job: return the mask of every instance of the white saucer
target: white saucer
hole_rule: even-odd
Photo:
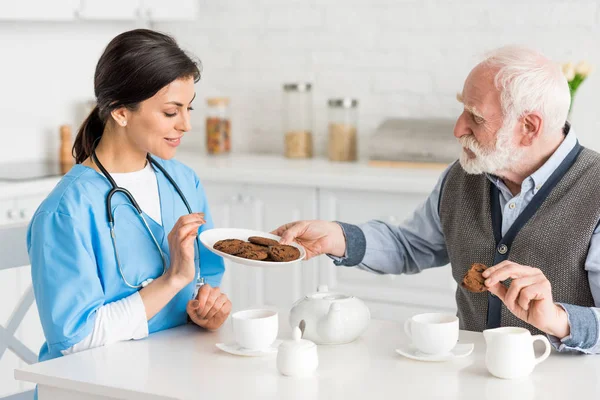
[[[282,340],[276,340],[269,348],[261,350],[249,350],[244,348],[240,346],[236,343],[217,343],[216,346],[217,348],[230,354],[242,356],[253,357],[258,357],[270,355],[277,354],[278,347],[282,342]]]
[[[210,251],[234,262],[240,264],[257,267],[279,267],[300,262],[306,257],[306,252],[303,247],[296,243],[289,244],[295,247],[300,251],[300,257],[296,260],[285,262],[263,261],[246,259],[228,254],[215,249],[213,247],[216,242],[226,239],[239,239],[245,241],[252,236],[258,236],[273,239],[279,241],[280,237],[266,232],[244,229],[219,228],[207,230],[201,233],[199,237],[202,244]]]
[[[469,356],[474,351],[474,344],[472,343],[458,344],[448,353],[437,355],[432,355],[424,353],[418,350],[410,343],[401,344],[401,347],[395,350],[399,354],[410,359],[421,361],[440,362],[461,358]]]

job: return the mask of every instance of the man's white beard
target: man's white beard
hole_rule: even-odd
[[[495,174],[500,171],[505,170],[510,170],[519,159],[522,153],[521,149],[511,143],[512,132],[515,124],[509,124],[508,126],[504,126],[498,130],[496,143],[493,150],[484,149],[476,140],[474,135],[462,136],[459,140],[462,147],[468,149],[475,154],[476,158],[470,158],[466,151],[463,149],[460,156],[460,163],[463,169],[469,174],[479,174],[486,173]]]

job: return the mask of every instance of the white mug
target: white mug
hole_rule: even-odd
[[[423,353],[430,354],[444,354],[450,352],[456,345],[458,341],[459,327],[458,319],[454,314],[440,313],[427,313],[416,315],[406,321],[404,326],[407,336],[411,339],[414,346]]]
[[[277,338],[279,325],[278,320],[278,315],[276,311],[265,309],[254,309],[236,312],[232,316],[232,322],[235,342],[242,347],[249,350],[262,350],[268,348]]]
[[[500,378],[507,379],[519,378],[527,376],[532,372],[535,366],[545,360],[549,355],[551,351],[551,346],[547,338],[543,335],[538,335],[532,336],[528,329],[516,327],[504,327],[482,331],[486,342],[486,354],[485,361],[488,371],[493,375]],[[534,341],[541,341],[545,346],[545,352],[539,357],[535,357],[533,345]]]

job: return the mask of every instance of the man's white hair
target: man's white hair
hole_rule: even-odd
[[[484,63],[490,67],[499,69],[495,77],[495,86],[500,91],[501,101],[504,117],[504,124],[515,123],[517,119],[530,112],[540,112],[544,122],[544,132],[561,132],[568,115],[570,104],[570,93],[567,81],[559,65],[553,62],[537,51],[519,46],[505,46],[489,53]]]

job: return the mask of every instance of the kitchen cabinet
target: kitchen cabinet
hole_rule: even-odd
[[[236,308],[245,308],[264,303],[287,307],[304,294],[315,291],[318,284],[327,284],[331,290],[353,294],[366,300],[376,318],[403,320],[418,312],[429,311],[455,312],[454,292],[456,287],[449,266],[428,270],[416,275],[383,275],[371,274],[354,268],[336,267],[328,256],[320,256],[301,265],[279,270],[257,269],[228,262],[223,288],[231,297]],[[368,192],[357,190],[335,190],[249,184],[223,184],[205,181],[204,184],[216,227],[234,227],[270,231],[284,223],[297,220],[312,219],[338,220],[351,223],[360,223],[374,218],[398,225],[425,199],[428,193],[402,193]]]
[[[16,215],[15,213],[16,205],[16,201],[13,199],[6,199],[4,200],[0,200],[0,225],[5,225],[11,223],[14,219]]]
[[[137,20],[140,16],[142,3],[141,0],[104,0],[100,1],[94,0],[81,0],[80,6],[78,10],[78,17],[84,20]]]
[[[145,14],[145,18],[151,21],[181,21],[188,20],[188,21],[196,19],[199,11],[198,4],[198,0],[177,0],[173,1],[155,0],[142,0],[143,10]]]
[[[203,182],[210,206],[214,222],[216,227],[244,228],[268,232],[285,223],[296,220],[317,218],[317,189],[263,185],[227,184],[215,182]],[[229,295],[235,310],[260,305],[270,305],[282,307],[289,307],[308,291],[316,289],[318,261],[314,260],[290,267],[254,268],[234,263],[226,260],[226,272],[222,286],[223,291]]]
[[[37,208],[48,193],[42,193],[40,194],[30,195],[10,198],[0,199],[0,226],[13,225],[26,225],[29,221]]]
[[[78,9],[80,5],[80,0],[55,0],[51,1],[45,0],[20,0],[16,1],[4,1],[0,2],[0,21],[71,21],[75,20]]]
[[[97,0],[21,0],[0,2],[0,21],[63,21],[67,22],[76,20],[91,21],[129,21],[144,20],[154,22],[171,21],[194,20],[198,13],[198,0],[105,0],[101,1]]]
[[[449,266],[426,270],[416,275],[378,275],[348,267],[337,267],[328,259],[322,258],[320,267],[321,281],[338,291],[354,294],[367,302],[374,317],[382,319],[391,319],[401,321],[419,312],[433,311],[455,312],[454,292],[456,287]],[[395,225],[399,224],[410,215],[426,198],[429,193],[413,193],[365,192],[357,190],[334,190],[322,189],[319,195],[320,218],[358,224],[373,219],[381,220]]]

